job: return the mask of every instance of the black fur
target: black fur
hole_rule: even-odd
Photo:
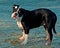
[[[51,10],[47,9],[38,9],[30,11],[20,8],[19,11],[20,11],[19,16],[20,18],[22,16],[23,17],[21,21],[24,26],[26,26],[26,28],[30,29],[38,27],[42,25],[46,27],[50,29],[50,28],[53,29],[53,30],[56,34],[55,28],[55,25],[57,18],[55,14],[55,12],[54,14]],[[46,25],[44,25],[44,24],[45,24]]]
[[[42,26],[44,26],[45,30],[47,27],[48,31],[48,32],[50,36],[50,41],[52,41],[53,36],[52,31],[53,29],[54,33],[56,33],[55,29],[55,25],[57,20],[56,14],[50,10],[48,9],[43,8],[32,10],[33,11],[26,10],[22,8],[20,8],[18,12],[19,13],[19,17],[22,17],[21,22],[25,31],[25,34],[29,34],[29,31],[30,29]]]

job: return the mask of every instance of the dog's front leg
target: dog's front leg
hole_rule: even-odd
[[[20,42],[22,42],[22,44],[26,44],[28,39],[28,34],[25,33],[25,30],[23,30],[22,35],[23,36],[19,38]]]
[[[27,44],[28,40],[28,34],[25,34],[25,36],[23,41],[24,42],[20,43],[24,45]]]
[[[21,42],[25,39],[25,31],[23,29],[22,35],[23,36],[19,38]]]

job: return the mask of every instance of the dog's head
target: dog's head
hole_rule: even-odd
[[[11,17],[15,19],[16,19],[16,18],[21,16],[19,5],[14,4],[13,7],[12,16]]]
[[[19,9],[19,5],[14,4],[13,7],[13,12],[15,12]]]

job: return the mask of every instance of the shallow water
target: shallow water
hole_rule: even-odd
[[[60,0],[17,0],[19,1],[15,0],[0,0],[0,48],[60,48]],[[54,34],[53,42],[52,42],[51,46],[45,46],[45,41],[46,43],[45,38],[46,34],[44,29],[45,28],[41,27],[34,29],[30,30],[29,39],[28,43],[25,45],[21,45],[21,44],[18,39],[22,34],[22,31],[18,28],[15,20],[11,18],[12,9],[12,5],[14,4],[18,4],[21,5],[19,6],[28,10],[31,10],[39,8],[47,8],[51,10],[56,13],[58,19],[57,20],[56,28],[57,34],[57,35]]]

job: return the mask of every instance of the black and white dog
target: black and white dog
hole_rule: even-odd
[[[22,44],[26,44],[28,39],[29,30],[37,27],[44,26],[45,29],[47,34],[46,38],[47,42],[46,45],[47,45],[51,44],[53,36],[52,31],[53,29],[54,33],[56,33],[55,29],[55,25],[57,20],[56,14],[50,10],[48,9],[43,8],[30,11],[28,10],[22,9],[24,8],[19,8],[19,5],[14,5],[13,8],[12,16],[11,17],[15,19],[16,19],[18,27],[22,29],[23,29],[22,34],[23,34],[22,37],[18,38],[20,39],[21,42],[22,40]],[[21,20],[20,18],[21,16]]]

